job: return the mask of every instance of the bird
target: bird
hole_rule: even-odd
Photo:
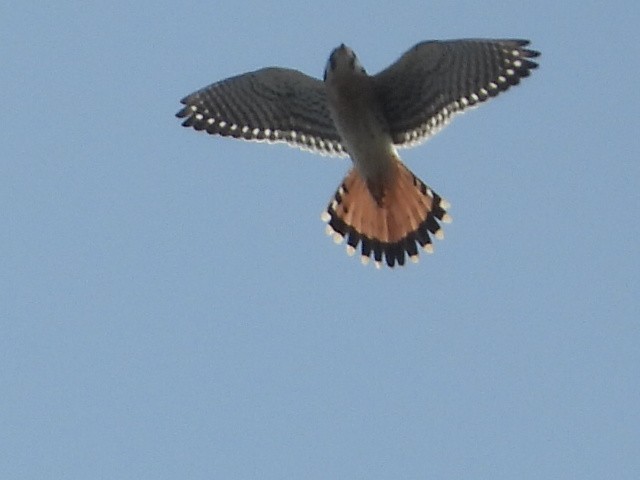
[[[451,222],[450,204],[409,170],[400,159],[398,148],[417,146],[440,131],[455,116],[481,104],[516,85],[539,66],[534,59],[541,53],[530,48],[530,41],[521,39],[458,39],[423,41],[413,46],[388,67],[374,75],[369,75],[359,61],[354,51],[343,43],[331,52],[321,80],[289,68],[269,67],[223,79],[192,93],[181,100],[183,106],[176,114],[183,126],[216,135],[257,142],[283,143],[319,154],[351,158],[352,165],[322,214],[327,234],[337,243],[346,242],[346,253],[353,255],[360,249],[361,262],[366,265],[373,259],[376,266],[403,266],[407,261],[418,262],[420,250],[433,253],[432,237],[443,239],[442,224]]]

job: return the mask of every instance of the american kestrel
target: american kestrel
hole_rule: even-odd
[[[352,50],[343,44],[333,50],[326,65],[323,82],[292,69],[266,68],[225,79],[195,92],[180,100],[184,106],[175,116],[185,119],[181,125],[214,134],[253,141],[281,142],[320,154],[351,157],[353,165],[322,215],[327,231],[338,244],[346,239],[348,254],[353,255],[360,244],[362,263],[369,263],[372,254],[376,265],[381,266],[384,258],[388,266],[403,265],[407,256],[415,263],[418,259],[418,246],[430,254],[433,250],[430,234],[443,239],[439,222],[446,223],[452,219],[447,213],[449,204],[419,179],[401,161],[395,147],[410,147],[424,141],[444,127],[453,116],[479,104],[516,84],[538,65],[530,59],[539,56],[538,52],[528,49],[529,40],[466,39],[449,41],[428,41],[417,44],[386,69],[374,76],[368,75]]]

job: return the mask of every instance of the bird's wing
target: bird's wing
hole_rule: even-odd
[[[377,94],[388,122],[394,143],[402,147],[411,146],[425,140],[445,126],[453,114],[477,105],[519,83],[521,78],[527,77],[538,64],[529,59],[539,56],[538,52],[526,48],[530,41],[524,40],[470,40],[428,41],[417,44],[389,67],[373,77]]]
[[[330,116],[323,82],[295,70],[279,68],[267,68],[225,79],[195,92],[180,101],[185,105],[175,116],[185,119],[181,125],[214,134],[253,141],[282,142],[302,149],[333,156],[345,156],[346,152]]]

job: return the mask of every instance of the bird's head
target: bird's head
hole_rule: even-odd
[[[332,51],[326,66],[324,74],[324,81],[347,76],[351,76],[354,74],[362,74],[366,75],[366,71],[359,62],[353,50],[343,44]]]

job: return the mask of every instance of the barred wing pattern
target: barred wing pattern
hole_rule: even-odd
[[[400,147],[409,147],[424,141],[436,133],[448,123],[453,115],[475,106],[519,83],[521,78],[527,77],[538,65],[530,59],[538,56],[539,52],[525,48],[530,42],[525,40],[471,40],[429,41],[417,44],[392,65],[373,77],[378,98],[381,103],[395,144]]]
[[[180,101],[186,106],[177,113],[178,118],[186,118],[181,125],[214,134],[253,141],[282,142],[302,149],[333,156],[347,156],[328,109],[324,83],[295,70],[282,68],[266,68],[226,79],[195,92]]]

